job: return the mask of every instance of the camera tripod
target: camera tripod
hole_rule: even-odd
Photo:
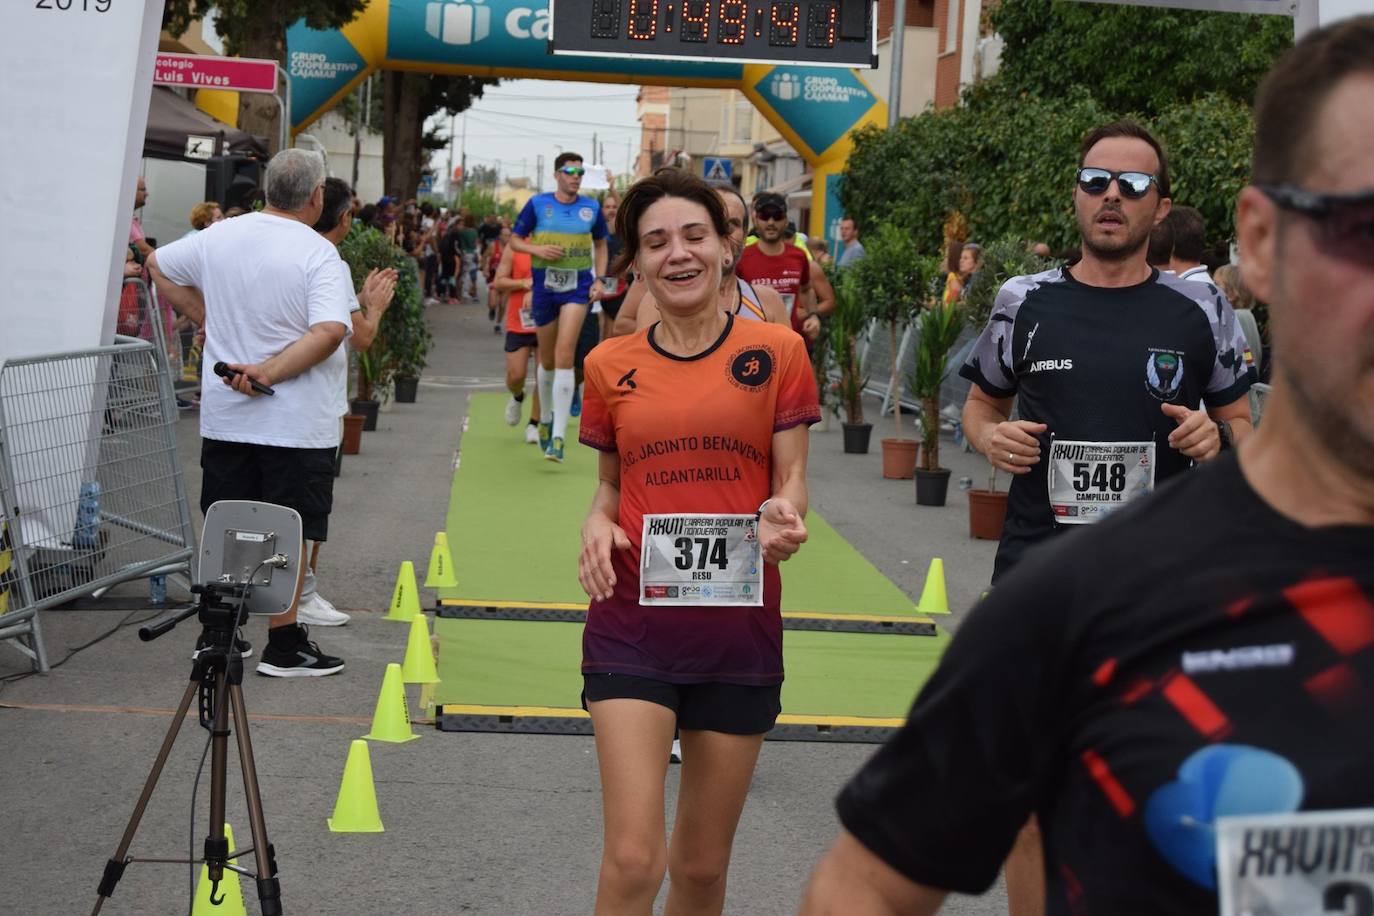
[[[263,916],[280,916],[282,912],[274,849],[268,840],[242,689],[243,662],[233,643],[236,631],[246,620],[248,612],[242,586],[211,583],[191,587],[199,599],[194,606],[140,628],[139,635],[145,642],[159,637],[193,614],[197,615],[209,645],[196,654],[188,686],[176,711],[122,838],[112,858],[106,862],[92,916],[98,915],[105,900],[111,897],[128,864],[138,862],[194,864],[195,859],[143,859],[126,856],[140,822],[193,700],[199,697],[199,721],[211,730],[211,774],[209,831],[204,843],[204,861],[211,884],[210,897],[215,904],[224,898],[217,891],[227,869],[255,878]],[[236,853],[234,857],[255,854],[257,875],[231,863],[225,829],[226,768],[231,710],[236,729],[236,743],[245,788],[252,839],[252,849]]]

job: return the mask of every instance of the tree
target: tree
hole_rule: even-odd
[[[383,159],[384,185],[388,192],[405,200],[414,196],[430,150],[443,148],[448,141],[435,132],[425,133],[424,124],[430,116],[440,111],[455,114],[465,110],[480,96],[486,86],[496,84],[496,79],[388,71],[383,76]]]
[[[286,54],[286,32],[288,27],[303,18],[309,27],[322,30],[340,28],[350,22],[366,7],[369,0],[275,0],[265,3],[258,0],[165,0],[163,28],[176,37],[182,35],[194,20],[203,18],[212,7],[216,12],[216,31],[224,39],[226,53],[235,56],[276,60],[285,72],[288,68]],[[241,93],[238,127],[253,134],[265,137],[270,151],[277,151],[281,131],[277,104],[263,93]]]
[[[1280,53],[1292,45],[1292,20],[1286,16],[1199,12],[1188,10],[1078,2],[1074,0],[1004,0],[989,12],[989,24],[1006,43],[997,77],[1004,90],[1014,96],[1065,97],[1082,86],[1107,110],[1153,114],[1212,93],[1250,104],[1258,83]]]

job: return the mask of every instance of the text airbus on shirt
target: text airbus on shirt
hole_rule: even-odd
[[[200,288],[206,304],[204,359],[207,367],[219,361],[243,365],[260,363],[289,347],[317,323],[338,322],[351,332],[350,312],[358,302],[334,246],[308,226],[293,219],[261,213],[252,213],[217,223],[193,237],[172,242],[157,252],[158,267],[172,283]],[[339,417],[348,411],[344,395],[348,357],[341,346],[326,359],[296,377],[274,384],[275,396],[250,398],[235,391],[208,374],[202,386],[201,435],[206,439],[296,448],[333,448],[340,442]],[[242,269],[247,262],[256,265],[252,272]]]
[[[776,564],[763,566],[763,606],[714,606],[643,607],[638,603],[643,519],[645,513],[754,514],[772,487],[772,440],[774,433],[820,420],[816,385],[801,338],[780,325],[728,319],[716,344],[694,357],[676,357],[655,345],[651,328],[604,342],[588,355],[585,366],[586,390],[580,442],[621,456],[619,520],[632,548],[611,552],[617,581],[611,599],[591,602],[584,634],[584,674],[629,674],[674,683],[721,682],[748,685],[771,685],[782,681],[781,578]]]
[[[960,373],[993,399],[1016,396],[1019,418],[1048,425],[1041,439],[1041,459],[1028,473],[1014,478],[1009,489],[1007,517],[993,579],[1000,577],[1030,546],[1060,529],[1050,505],[1048,471],[1053,440],[1155,444],[1153,479],[1157,483],[1192,466],[1192,460],[1168,446],[1167,437],[1177,424],[1161,410],[1161,404],[1227,406],[1249,390],[1245,339],[1230,306],[1215,288],[1151,272],[1146,282],[1123,288],[1090,287],[1076,281],[1068,269],[1061,268],[1011,279],[1000,289],[990,319]]]
[[[1374,676],[1374,529],[1358,526],[1305,527],[1272,510],[1248,484],[1233,453],[1171,482],[1148,501],[1105,521],[1088,537],[1060,539],[1032,562],[1017,568],[970,613],[915,703],[906,725],[848,784],[837,801],[841,820],[858,840],[903,875],[924,885],[968,893],[981,893],[995,880],[1014,838],[1034,811],[1044,835],[1047,912],[1052,915],[1216,914],[1215,824],[1218,817],[1366,808],[1374,804],[1374,731],[1369,721]],[[1297,881],[1299,856],[1275,854]]]

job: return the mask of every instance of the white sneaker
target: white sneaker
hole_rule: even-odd
[[[528,444],[538,444],[538,430],[536,424],[527,424],[525,431],[525,442]]]
[[[510,426],[514,426],[519,423],[521,415],[521,403],[512,397],[508,402],[505,409],[505,422]]]
[[[298,607],[297,621],[311,626],[328,627],[341,626],[349,622],[351,616],[338,610],[329,602],[317,593],[307,601],[302,601]]]

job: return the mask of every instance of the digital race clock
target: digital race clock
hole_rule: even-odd
[[[797,64],[869,69],[877,65],[874,0],[550,0],[553,21],[548,44],[555,54]]]

